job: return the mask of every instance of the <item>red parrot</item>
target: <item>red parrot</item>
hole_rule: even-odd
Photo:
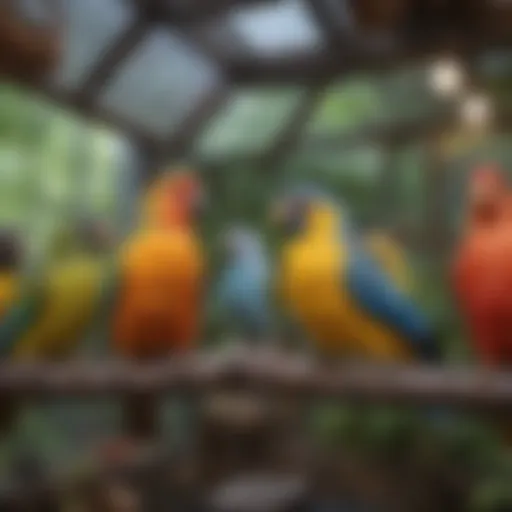
[[[510,192],[503,173],[497,166],[487,165],[476,170],[470,180],[468,203],[468,221],[456,255],[453,272],[454,286],[459,307],[469,330],[478,357],[485,364],[492,366],[504,366],[512,364],[512,204]]]
[[[203,198],[203,190],[199,180],[194,174],[187,172],[176,172],[159,178],[150,188],[143,203],[143,217],[141,229],[132,235],[121,252],[119,286],[115,308],[113,327],[113,340],[117,351],[127,357],[139,359],[156,358],[190,349],[198,334],[202,291],[203,255],[198,236],[195,229],[197,209]]]

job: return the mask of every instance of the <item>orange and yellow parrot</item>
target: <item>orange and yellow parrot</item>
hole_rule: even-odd
[[[156,358],[191,349],[199,334],[202,296],[202,285],[204,265],[203,253],[196,228],[197,215],[204,199],[203,189],[199,178],[191,172],[182,171],[164,175],[151,185],[143,199],[141,226],[128,240],[120,253],[118,287],[114,303],[112,334],[115,351],[126,357],[140,359]]]
[[[285,234],[279,275],[280,283],[279,287],[285,308],[305,329],[321,353],[334,356],[349,354],[382,361],[408,360],[412,358],[436,359],[440,356],[431,323],[403,289],[407,283],[398,284],[386,270],[386,262],[375,257],[352,225],[346,209],[327,193],[307,186],[289,192],[279,199],[276,205],[275,217]]]
[[[454,287],[458,305],[471,336],[477,356],[483,363],[493,366],[512,365],[512,214],[510,192],[503,173],[496,166],[488,165],[475,170],[471,177],[467,202],[468,216],[455,258],[453,270]]]

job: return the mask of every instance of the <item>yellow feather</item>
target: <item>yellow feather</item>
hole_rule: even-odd
[[[389,275],[394,282],[403,292],[412,293],[413,285],[413,281],[409,266],[405,254],[397,244],[387,235],[381,232],[371,232],[366,235],[365,242],[368,249],[380,264],[385,272]]]
[[[338,212],[332,211],[327,207],[323,206],[314,209],[311,213],[305,231],[297,238],[287,243],[282,251],[281,270],[281,288],[284,304],[301,323],[322,352],[329,354],[355,354],[370,358],[393,361],[411,358],[411,353],[406,343],[387,328],[366,315],[353,300],[344,284],[344,270],[347,264],[346,246],[340,236]]]
[[[42,310],[33,325],[16,346],[14,356],[22,359],[31,358],[61,356],[69,354],[80,341],[93,318],[101,295],[104,272],[104,266],[98,261],[91,259],[78,257],[62,263],[50,270],[45,283]]]
[[[2,316],[6,309],[14,300],[17,296],[19,292],[19,281],[18,277],[13,273],[5,273],[0,276],[0,317]]]

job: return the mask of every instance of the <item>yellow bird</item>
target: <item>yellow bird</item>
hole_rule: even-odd
[[[78,344],[91,326],[102,303],[102,299],[106,286],[109,282],[107,278],[109,267],[103,255],[93,247],[97,242],[104,243],[98,239],[94,240],[99,233],[83,233],[89,246],[87,252],[75,248],[52,263],[46,271],[33,282],[26,284],[20,297],[5,313],[0,324],[0,350],[4,355],[17,359],[33,359],[66,357],[76,350]]]
[[[276,220],[287,236],[282,250],[279,277],[281,295],[286,309],[300,322],[321,352],[332,355],[355,354],[368,358],[391,361],[415,358],[432,358],[438,356],[430,324],[422,313],[372,256],[351,225],[345,210],[326,194],[306,188],[287,195],[277,203]]]

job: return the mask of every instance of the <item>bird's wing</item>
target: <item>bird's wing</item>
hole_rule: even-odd
[[[29,287],[16,302],[7,310],[0,323],[0,356],[6,357],[12,354],[16,344],[23,336],[41,313],[45,298],[44,286]]]
[[[407,296],[396,287],[362,246],[353,241],[349,250],[349,259],[345,277],[347,286],[351,297],[359,308],[371,317],[385,325],[406,340],[410,341],[415,352],[423,353],[433,348],[425,346],[433,343],[429,321]]]
[[[394,284],[398,286],[400,290],[410,294],[412,287],[412,281],[406,256],[398,245],[394,243],[390,237],[384,234],[376,233],[368,233],[365,238],[365,244],[371,254],[380,266],[392,280]]]

